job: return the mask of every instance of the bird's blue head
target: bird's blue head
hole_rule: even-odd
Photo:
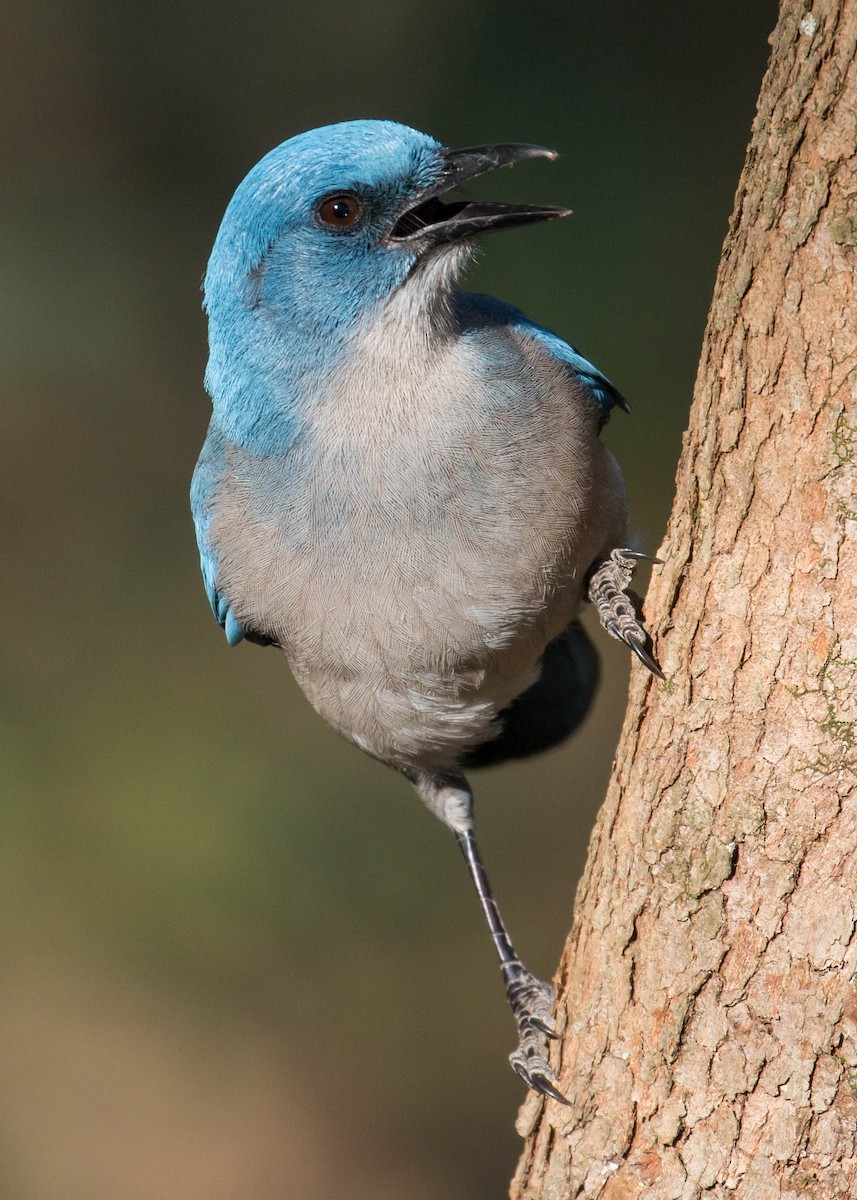
[[[216,416],[228,437],[260,452],[279,447],[294,429],[295,409],[302,393],[319,386],[319,376],[347,354],[355,334],[397,290],[419,277],[426,317],[443,306],[430,303],[449,289],[471,239],[484,230],[565,215],[566,209],[442,200],[454,186],[492,169],[531,157],[554,157],[552,152],[538,146],[494,145],[451,152],[426,135],[394,122],[359,120],[315,129],[288,140],[265,156],[242,181],[226,210],[207,269],[204,288],[209,324],[210,357],[206,379]]]

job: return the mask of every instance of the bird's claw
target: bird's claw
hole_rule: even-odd
[[[548,1062],[544,1052],[531,1045],[526,1048],[522,1045],[508,1057],[513,1068],[530,1088],[565,1105],[569,1105],[570,1101],[555,1086],[556,1077]]]
[[[654,565],[663,565],[664,561],[656,556],[650,555],[643,552],[629,549],[623,549],[613,553],[621,554],[624,558],[639,561],[651,562]]]
[[[650,640],[639,618],[636,606],[627,592],[638,561],[645,559],[654,563],[662,561],[637,551],[626,549],[614,549],[609,557],[596,565],[589,578],[588,597],[595,607],[602,625],[611,636],[625,643],[644,666],[660,679],[665,678],[661,669],[649,650]]]
[[[549,1040],[559,1038],[553,1015],[554,991],[550,984],[537,978],[517,960],[503,965],[507,995],[518,1028],[519,1038],[518,1048],[509,1056],[511,1065],[529,1087],[564,1104],[570,1103],[555,1086],[555,1075],[549,1064],[547,1055]]]
[[[665,680],[665,675],[656,661],[647,649],[646,643],[648,639],[644,631],[641,630],[641,639],[631,638],[623,639],[642,664],[654,675],[661,680]]]
[[[552,1040],[560,1040],[560,1035],[556,1030],[555,1026],[537,1018],[532,1018],[531,1023],[535,1029],[543,1034],[548,1038]]]
[[[502,968],[508,1001],[519,1026],[525,1023],[538,1025],[545,1032],[552,1032],[556,1029],[553,1016],[554,992],[551,984],[538,978],[523,966],[519,959],[513,959],[502,964]]]

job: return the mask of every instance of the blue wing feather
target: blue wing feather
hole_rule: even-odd
[[[578,380],[585,384],[594,399],[605,413],[605,417],[614,406],[629,412],[631,407],[617,387],[575,348],[550,330],[533,321],[514,306],[487,295],[472,293],[458,293],[457,312],[464,328],[470,323],[490,324],[509,328],[519,334],[530,338],[545,348],[559,361],[570,368]]]
[[[246,636],[246,632],[233,613],[229,600],[217,586],[217,560],[209,542],[208,531],[211,519],[211,505],[214,492],[225,465],[225,439],[212,421],[192,479],[190,498],[200,556],[201,570],[206,593],[215,618],[224,630],[230,647],[236,645]]]

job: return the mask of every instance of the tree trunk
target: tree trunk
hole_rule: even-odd
[[[634,667],[630,701],[611,785],[595,829],[559,977],[557,1070],[570,1107],[529,1097],[518,1126],[529,1138],[512,1187],[513,1200],[584,1197],[602,1200],[815,1197],[821,1200],[857,1195],[857,860],[857,494],[854,461],[857,451],[857,154],[857,0],[784,0],[718,276],[678,478],[676,502],[646,606],[666,684]]]

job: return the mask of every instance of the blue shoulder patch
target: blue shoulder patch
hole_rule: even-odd
[[[459,311],[464,320],[478,318],[495,325],[508,327],[518,333],[531,338],[544,347],[558,360],[569,367],[580,381],[586,385],[595,400],[606,414],[615,406],[630,413],[630,407],[626,399],[610,380],[577,350],[553,332],[531,320],[520,310],[511,305],[490,296],[476,293],[459,293]]]
[[[215,617],[225,632],[230,647],[236,645],[246,636],[246,632],[235,617],[228,599],[216,586],[217,561],[208,539],[208,528],[211,518],[211,498],[225,463],[224,437],[212,420],[193,476],[190,493],[191,509],[193,516],[200,555],[201,568],[206,594]]]

